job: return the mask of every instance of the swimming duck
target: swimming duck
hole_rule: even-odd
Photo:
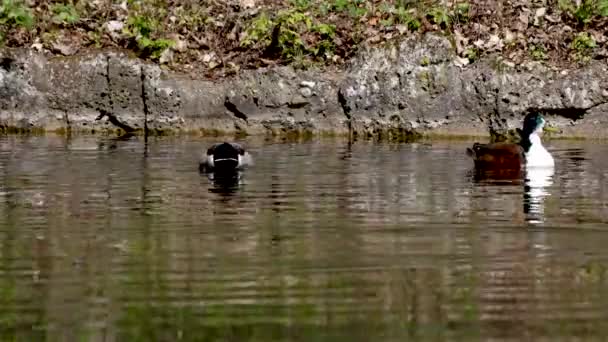
[[[251,164],[252,160],[248,152],[246,152],[242,146],[236,143],[223,142],[212,145],[203,156],[199,164],[199,170],[202,172],[212,172],[216,174],[232,174]]]
[[[525,116],[522,129],[518,129],[521,139],[520,143],[495,143],[485,144],[475,143],[472,148],[467,148],[467,154],[473,158],[476,169],[486,170],[513,171],[519,171],[524,168],[541,167],[554,167],[554,161],[550,153],[546,150],[542,144],[540,136],[545,125],[545,119],[538,113],[531,113]]]

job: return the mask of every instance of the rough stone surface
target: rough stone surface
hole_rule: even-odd
[[[279,67],[241,72],[237,77],[216,81],[191,79],[115,52],[47,59],[43,54],[22,50],[0,51],[0,125],[5,128],[86,131],[115,130],[107,119],[95,120],[103,113],[109,113],[123,123],[137,129],[147,127],[154,131],[222,131],[227,133],[274,134],[297,132],[376,135],[385,132],[460,135],[487,135],[490,130],[502,131],[520,126],[522,116],[527,110],[534,109],[544,112],[550,124],[562,130],[561,136],[608,137],[608,64],[596,61],[578,70],[551,70],[540,64],[512,65],[494,57],[467,65],[460,63],[449,40],[443,37],[429,34],[421,38],[412,37],[383,47],[362,49],[343,72],[297,71],[289,67]]]

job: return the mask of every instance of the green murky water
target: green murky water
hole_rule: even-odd
[[[245,141],[256,161],[235,186],[223,187],[197,172],[199,152],[216,140],[163,139],[151,140],[146,148],[141,138],[116,142],[103,138],[1,137],[0,146],[0,341],[275,341],[532,340],[565,338],[600,339],[608,334],[608,182],[608,143],[556,142],[547,144],[556,159],[555,173],[531,184],[474,181],[471,176],[471,162],[463,151],[470,142],[440,142],[409,144],[382,144],[326,140],[298,143]]]

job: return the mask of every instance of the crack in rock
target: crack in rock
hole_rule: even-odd
[[[146,76],[143,65],[140,68],[141,91],[141,96],[144,115],[144,134],[147,138],[149,132],[148,123],[149,114],[149,110],[147,102],[146,89],[145,84],[146,86]]]
[[[127,133],[131,133],[135,131],[136,131],[136,129],[124,123],[120,122],[116,116],[106,111],[107,110],[100,109],[100,114],[96,119],[96,121],[101,119],[106,116],[108,117],[109,122],[118,127],[122,129]]]
[[[69,118],[68,112],[66,111],[64,111],[64,119],[66,126],[66,130],[69,132],[71,132],[71,122]]]
[[[5,70],[6,72],[10,72],[12,68],[14,61],[15,60],[9,57],[1,57],[0,60],[0,68]]]
[[[226,98],[224,102],[224,104],[225,108],[229,111],[237,118],[242,119],[247,122],[248,118],[248,116],[237,108],[237,106],[233,103],[227,98]]]
[[[592,106],[588,108],[576,108],[572,107],[568,108],[533,108],[535,107],[528,108],[528,111],[532,111],[539,112],[549,115],[558,116],[575,121],[582,119],[586,115],[588,111],[597,106],[602,104]]]
[[[351,107],[348,105],[347,100],[341,88],[338,92],[338,101],[343,110],[344,113],[348,120],[351,120]]]
[[[303,108],[308,106],[310,104],[307,102],[296,102],[292,103],[288,103],[287,106],[288,108],[293,109],[298,109]]]

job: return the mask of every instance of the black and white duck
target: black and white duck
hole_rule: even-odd
[[[202,157],[199,163],[199,171],[207,173],[213,173],[217,176],[222,175],[232,175],[252,164],[252,159],[250,155],[240,144],[227,142],[217,143],[208,148]]]

